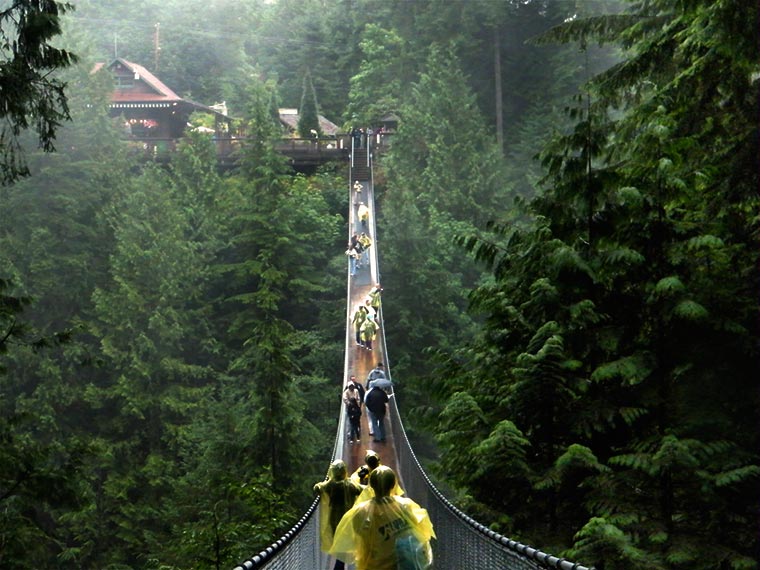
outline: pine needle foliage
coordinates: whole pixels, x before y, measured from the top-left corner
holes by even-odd
[[[757,377],[758,235],[758,50],[757,7],[734,1],[695,0],[675,3],[653,0],[632,4],[626,13],[567,21],[537,41],[576,41],[584,49],[593,42],[617,44],[626,50],[622,61],[592,78],[567,110],[576,125],[546,146],[540,156],[546,173],[541,194],[524,206],[525,217],[514,222],[490,224],[488,236],[463,236],[458,242],[491,270],[494,278],[470,293],[471,308],[484,316],[484,333],[458,355],[464,362],[450,385],[469,388],[490,427],[509,420],[524,436],[532,451],[513,473],[533,491],[524,505],[511,503],[507,515],[537,543],[557,541],[567,545],[566,556],[602,568],[755,568],[760,548],[753,519],[760,501],[756,479],[760,468],[757,425],[760,402],[753,378]],[[478,481],[465,484],[473,497],[481,496]]]
[[[0,10],[0,47],[3,53],[3,61],[0,67],[0,118],[4,121],[0,130],[0,160],[2,167],[0,182],[5,185],[30,174],[20,140],[21,134],[30,129],[34,129],[40,148],[48,152],[53,151],[57,129],[70,117],[64,82],[52,75],[51,71],[68,67],[77,61],[77,55],[53,46],[52,42],[61,32],[61,17],[74,6],[70,3],[51,0],[45,2],[22,0],[13,2]]]
[[[297,127],[299,134],[302,138],[318,138],[323,135],[319,120],[319,110],[316,93],[312,79],[311,74],[307,72],[304,77],[303,82],[303,89],[299,111],[299,118]]]

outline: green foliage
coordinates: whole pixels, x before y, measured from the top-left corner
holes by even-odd
[[[604,561],[604,568],[612,570],[621,570],[634,567],[643,567],[655,569],[666,568],[660,560],[647,554],[645,550],[637,548],[631,537],[614,524],[609,522],[604,517],[594,517],[577,533],[575,547],[564,554],[575,560],[595,560]]]
[[[303,461],[321,449],[311,424],[304,420],[305,402],[301,391],[296,388],[295,380],[299,373],[299,351],[307,344],[303,339],[318,320],[312,309],[317,299],[324,294],[323,272],[338,233],[338,217],[329,213],[324,198],[306,178],[286,178],[279,158],[265,138],[271,124],[268,119],[266,90],[261,86],[253,94],[249,111],[254,126],[258,127],[263,136],[244,152],[243,175],[231,179],[229,185],[235,214],[229,224],[235,233],[217,270],[224,277],[227,294],[224,300],[228,333],[238,346],[231,354],[229,372],[251,387],[245,392],[255,418],[250,427],[258,442],[251,456],[258,465],[268,465],[273,484],[279,492],[294,486],[287,481]],[[303,449],[309,450],[305,459]]]
[[[529,459],[524,483],[534,481],[529,507],[515,504],[508,513],[519,529],[572,546],[564,556],[609,568],[660,568],[741,566],[758,551],[746,505],[757,504],[757,492],[750,487],[757,470],[756,437],[742,435],[757,418],[758,400],[752,382],[757,328],[747,320],[757,307],[757,218],[747,214],[758,204],[750,189],[758,177],[747,169],[758,142],[746,130],[746,116],[757,116],[747,97],[758,90],[746,67],[757,53],[748,43],[757,33],[733,20],[727,3],[695,2],[676,6],[658,2],[635,6],[630,14],[571,20],[544,36],[549,39],[578,39],[584,49],[592,41],[615,41],[630,49],[621,63],[594,77],[569,112],[577,124],[545,148],[542,157],[547,173],[542,194],[527,206],[534,223],[491,224],[489,235],[463,238],[459,242],[490,267],[494,276],[471,294],[472,307],[485,315],[484,334],[456,354],[460,365],[442,387],[468,386],[479,395],[483,381],[503,398],[485,414],[490,427],[508,418],[539,453]],[[464,491],[477,497],[487,486],[470,481]],[[556,531],[561,528],[580,529],[575,539]],[[744,538],[724,532],[729,526]]]
[[[636,385],[646,380],[652,372],[651,355],[643,354],[634,354],[636,355],[626,356],[615,361],[602,364],[591,373],[591,381],[607,383],[611,381],[616,380],[629,385]]]
[[[376,24],[370,23],[364,28],[359,45],[363,57],[357,74],[350,78],[349,102],[346,111],[347,119],[354,125],[374,125],[381,119],[398,111],[402,97],[402,87],[405,83],[404,71],[405,65],[404,42],[395,30],[382,28]]]
[[[552,487],[556,488],[560,488],[565,481],[573,481],[573,475],[578,471],[607,471],[610,469],[600,462],[594,454],[592,450],[587,447],[577,444],[571,444],[564,453],[557,458],[553,467],[548,471],[546,476],[535,484],[535,488],[539,490]]]
[[[477,467],[477,458],[470,451],[473,442],[481,440],[485,434],[485,416],[474,399],[466,393],[458,392],[451,397],[445,408],[441,411],[438,431],[436,437],[441,449],[446,450],[445,460],[442,464],[442,468],[452,480],[466,481],[470,478]]]
[[[78,60],[75,55],[64,50],[53,47],[51,43],[61,32],[60,19],[73,5],[63,2],[49,1],[41,3],[27,0],[14,3],[0,12],[0,45],[3,51],[3,64],[0,68],[0,118],[4,119],[0,133],[0,155],[3,168],[0,180],[4,186],[29,173],[19,139],[20,135],[28,129],[33,128],[41,148],[48,152],[54,150],[53,142],[58,128],[70,116],[65,93],[65,83],[50,75],[51,71],[65,68]]]
[[[257,199],[236,192],[248,183],[239,177],[224,181],[217,172],[215,151],[206,137],[192,136],[182,143],[168,168],[145,168],[120,154],[108,122],[91,111],[61,133],[68,143],[66,156],[33,157],[41,173],[7,189],[2,249],[22,288],[35,298],[29,302],[16,293],[2,305],[8,353],[2,364],[9,372],[1,379],[7,431],[5,490],[26,477],[21,467],[26,464],[31,479],[7,495],[14,505],[3,522],[3,566],[185,567],[191,558],[201,567],[233,565],[286,530],[311,499],[310,481],[324,472],[319,459],[329,454],[329,443],[306,421],[304,394],[320,402],[326,391],[290,387],[277,415],[266,391],[260,391],[229,364],[253,356],[256,376],[295,383],[297,376],[282,375],[296,359],[310,361],[309,351],[323,350],[319,332],[307,336],[306,331],[324,318],[314,307],[326,296],[322,280],[333,278],[326,263],[337,238],[341,216],[329,213],[322,193],[336,185],[331,177],[281,178],[270,185],[269,173],[282,167],[265,143],[250,150],[267,160],[245,165],[263,194],[273,187],[287,194],[280,213],[308,248],[283,259],[300,273],[262,271],[269,283],[260,299],[264,307],[284,306],[286,334],[253,317],[253,340],[243,348],[238,335],[230,334],[232,319],[223,300],[235,307],[237,280],[221,281],[215,264],[230,262],[241,205]],[[262,132],[277,134],[271,111],[272,93],[263,88],[255,91],[263,105],[251,115]],[[273,464],[266,435],[278,420],[286,443]],[[287,252],[298,237],[279,243],[276,223],[254,236]],[[75,90],[72,100],[78,103],[101,94],[100,86],[86,84],[86,73],[82,80],[90,95]],[[66,334],[39,334],[76,328],[72,342],[57,347]],[[321,412],[310,416],[321,428],[333,429]],[[27,310],[23,331],[15,311],[25,302]],[[267,218],[272,199],[261,204],[260,216]],[[315,385],[328,368],[314,367]],[[290,360],[268,358],[290,352]],[[263,249],[260,243],[248,241],[253,250]],[[40,354],[43,344],[56,348]],[[27,517],[30,503],[37,516]],[[287,338],[284,348],[273,340]],[[284,295],[270,293],[285,286]],[[208,490],[199,501],[198,488]],[[315,466],[304,470],[302,460]]]
[[[298,132],[302,138],[318,138],[323,134],[321,128],[319,121],[319,110],[316,93],[314,87],[310,74],[308,73],[304,76],[303,85],[303,92],[299,109]]]
[[[207,2],[198,0],[109,4],[82,0],[68,27],[92,29],[93,50],[47,91],[48,117],[60,123],[69,112],[76,123],[56,130],[58,156],[28,155],[32,178],[5,188],[0,216],[3,281],[17,284],[0,302],[3,365],[3,489],[22,482],[5,502],[0,552],[3,567],[185,568],[230,566],[276,537],[311,498],[308,486],[322,475],[334,418],[333,381],[342,367],[341,230],[348,204],[342,176],[292,177],[271,143],[282,135],[275,116],[279,101],[298,107],[308,71],[324,115],[369,124],[391,110],[402,120],[391,149],[375,172],[388,340],[400,397],[421,405],[401,409],[438,427],[442,470],[473,514],[536,545],[556,545],[570,559],[607,568],[756,568],[757,438],[756,348],[757,344],[757,8],[732,1],[632,4],[630,13],[598,16],[609,3],[374,1]],[[121,56],[145,65],[180,94],[205,104],[225,99],[251,135],[234,175],[220,179],[210,141],[192,136],[165,169],[145,169],[124,152],[106,114],[110,86],[89,75],[92,62],[112,58],[116,31]],[[525,44],[525,40],[561,23],[543,39],[578,39],[582,48]],[[504,152],[492,140],[497,106],[503,106]],[[47,49],[58,18],[37,20]],[[614,63],[594,42],[621,46]],[[502,65],[501,100],[494,83],[496,53]],[[14,80],[11,95],[43,85]],[[64,82],[69,85],[65,107],[55,95]],[[161,52],[154,51],[155,22],[160,22]],[[21,464],[40,477],[24,480]],[[593,76],[572,101],[578,83]]]
[[[482,481],[490,480],[494,489],[505,489],[513,486],[530,475],[530,469],[527,459],[527,453],[530,443],[512,422],[505,420],[497,424],[487,438],[483,440],[474,448],[473,453],[477,462],[473,478]]]
[[[29,305],[30,299],[9,294],[9,290],[12,284],[11,280],[5,279],[0,279],[0,323],[2,336],[0,338],[0,354],[7,352],[7,345],[15,337],[21,336],[22,332],[22,325],[18,321],[18,314],[22,312],[24,305]],[[0,372],[5,371],[0,367]]]
[[[500,164],[496,145],[489,140],[453,48],[435,45],[430,48],[424,72],[405,97],[399,111],[402,120],[389,153],[383,164],[387,174],[388,190],[383,196],[378,192],[378,223],[383,233],[383,287],[393,293],[384,308],[386,320],[397,325],[388,337],[397,360],[396,370],[401,378],[419,377],[429,372],[430,364],[420,359],[419,354],[425,347],[432,346],[444,351],[468,337],[473,324],[465,312],[466,304],[465,291],[475,283],[481,272],[455,245],[456,236],[470,233],[475,225],[496,211],[505,191],[499,178]]]

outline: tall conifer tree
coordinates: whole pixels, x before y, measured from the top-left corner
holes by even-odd
[[[301,138],[319,138],[322,134],[321,127],[319,123],[319,111],[316,94],[310,73],[307,72],[303,81],[303,90],[299,112],[298,130]]]
[[[609,568],[754,567],[759,543],[751,530],[760,467],[756,451],[757,393],[752,387],[754,348],[759,333],[751,315],[757,309],[757,225],[746,214],[757,207],[757,151],[756,122],[745,119],[757,116],[757,28],[738,23],[732,3],[697,2],[679,5],[657,2],[639,5],[632,14],[571,21],[548,35],[556,39],[618,39],[631,48],[623,62],[593,79],[573,132],[546,149],[547,187],[530,207],[537,220],[534,231],[503,227],[496,242],[469,241],[477,255],[493,264],[496,283],[475,293],[474,300],[488,317],[487,335],[475,361],[486,364],[470,378],[495,378],[506,369],[504,399],[490,421],[494,426],[505,413],[524,432],[535,449],[532,512],[545,512],[547,528],[531,523],[534,532],[550,537],[557,516],[579,530],[568,556]],[[548,376],[534,366],[551,358],[557,362]],[[496,351],[498,370],[486,363]],[[570,396],[560,407],[559,387]],[[613,105],[624,110],[607,117]]]

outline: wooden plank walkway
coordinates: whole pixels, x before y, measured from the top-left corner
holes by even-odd
[[[373,244],[369,251],[370,264],[361,267],[353,278],[349,276],[346,336],[346,372],[343,384],[344,389],[351,375],[366,386],[366,378],[370,371],[380,362],[384,364],[386,371],[390,369],[384,350],[384,323],[379,319],[380,326],[372,351],[356,346],[351,318],[356,307],[366,299],[370,290],[378,281],[379,270],[377,266],[374,197],[371,182],[367,180],[360,180],[364,188],[359,194],[352,190],[352,209],[349,217],[351,233],[366,231],[372,240]],[[363,410],[361,425],[361,438],[359,442],[349,443],[347,436],[347,418],[344,411],[340,426],[344,427],[338,453],[346,463],[350,474],[363,464],[366,450],[371,449],[378,453],[382,464],[389,466],[398,474],[396,449],[394,443],[394,435],[388,415],[385,420],[386,442],[376,442],[370,437],[366,411]],[[357,210],[360,202],[367,204],[370,210],[370,223],[365,231],[358,219]]]

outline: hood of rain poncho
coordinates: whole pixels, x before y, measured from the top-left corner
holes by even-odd
[[[356,501],[357,505],[362,502],[369,500],[375,497],[375,493],[373,489],[370,485],[362,486],[362,491]],[[393,496],[401,496],[406,494],[399,484],[397,480],[389,494]],[[359,468],[349,478],[355,483],[361,485],[359,474]]]
[[[432,566],[432,553],[429,540],[436,537],[426,510],[410,499],[402,497],[392,496],[378,499],[373,499],[357,504],[343,516],[336,530],[330,554],[347,563],[356,565],[356,570],[396,570],[400,567],[421,570]]]

